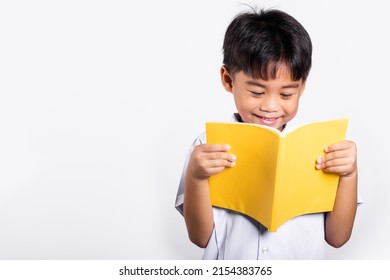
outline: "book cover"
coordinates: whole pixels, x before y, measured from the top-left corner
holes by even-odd
[[[240,212],[253,218],[262,224],[270,231],[276,232],[277,228],[291,218],[304,214],[331,211],[333,207],[338,185],[339,175],[329,174],[315,168],[316,159],[324,153],[324,148],[329,145],[344,140],[348,123],[348,119],[337,119],[306,124],[293,129],[286,133],[270,127],[255,124],[211,122],[206,123],[206,142],[213,144],[229,144],[231,148],[230,152],[237,157],[236,165],[232,168],[227,168],[220,173],[209,178],[209,186],[212,205]]]

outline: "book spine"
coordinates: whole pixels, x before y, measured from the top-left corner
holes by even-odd
[[[275,178],[274,191],[272,211],[271,225],[270,226],[269,231],[276,232],[279,225],[279,215],[280,195],[282,194],[281,190],[283,185],[283,181],[284,175],[283,168],[285,160],[284,157],[285,153],[286,141],[286,137],[280,136],[282,137],[278,137],[278,144],[276,165]]]

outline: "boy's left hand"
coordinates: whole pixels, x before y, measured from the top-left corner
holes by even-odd
[[[346,140],[333,144],[324,148],[325,155],[318,157],[316,161],[316,168],[321,169],[325,172],[337,174],[341,176],[351,176],[356,172],[357,168],[357,149],[355,143],[351,141]]]

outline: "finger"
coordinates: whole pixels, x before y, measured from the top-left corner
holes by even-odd
[[[204,144],[196,146],[204,152],[210,152],[208,153],[217,152],[226,152],[230,150],[231,149],[230,145],[226,144]]]
[[[353,172],[354,166],[355,164],[348,159],[350,158],[337,158],[330,160],[324,161],[320,159],[318,159],[316,165],[316,169],[321,169],[326,172],[331,173],[335,173],[339,175],[344,175],[349,174],[352,170]]]
[[[215,175],[221,172],[226,168],[222,166],[220,167],[214,167],[210,169],[210,176]]]
[[[203,174],[207,177],[209,177],[216,174],[221,172],[226,168],[230,168],[235,166],[235,162],[232,162],[224,160],[217,160],[213,161],[209,161],[207,166],[203,166],[202,171],[203,169],[202,174]]]
[[[217,160],[213,160],[209,161],[209,168],[227,167],[234,167],[235,165],[235,161],[231,161],[226,159],[215,159]]]
[[[346,140],[339,142],[328,146],[324,149],[326,153],[343,150],[354,149],[356,150],[356,146],[354,142]]]
[[[348,158],[352,157],[351,152],[348,150],[340,150],[336,151],[330,152],[322,156],[323,160],[324,162],[335,159]]]
[[[334,166],[341,166],[348,165],[348,161],[347,158],[336,158],[334,159],[330,159],[322,161],[321,164],[322,168],[328,168]]]
[[[218,159],[222,160],[226,160],[230,162],[232,162],[236,161],[236,157],[235,155],[223,152],[217,152],[215,153],[208,153],[204,155],[207,159],[212,160],[218,160]]]
[[[340,165],[336,166],[331,166],[323,168],[322,170],[327,173],[332,173],[337,174],[341,176],[348,174],[349,170],[350,167],[347,165]]]

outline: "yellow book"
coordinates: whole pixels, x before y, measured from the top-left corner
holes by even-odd
[[[230,152],[237,156],[236,165],[232,168],[227,168],[220,173],[209,178],[209,186],[212,205],[237,211],[253,218],[265,226],[270,231],[275,232],[277,228],[291,218],[304,214],[332,211],[339,179],[338,175],[326,173],[315,168],[316,159],[324,153],[324,148],[329,145],[344,140],[348,124],[348,119],[339,119],[306,124],[285,133],[270,127],[255,124],[210,122],[206,123],[206,142],[213,144],[229,144],[231,148]]]

